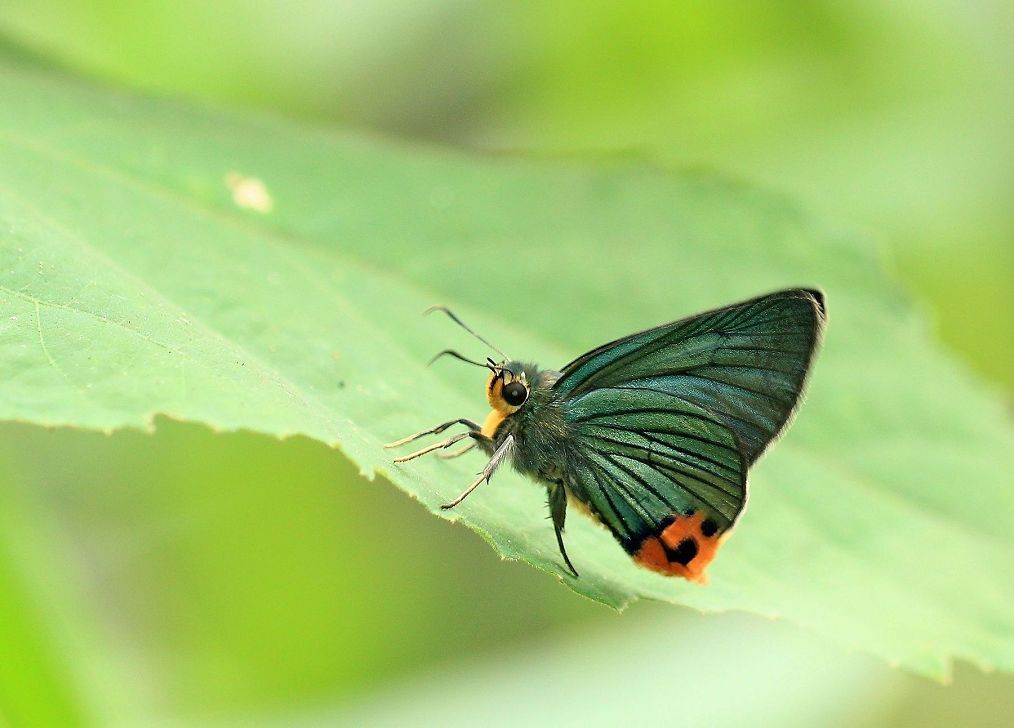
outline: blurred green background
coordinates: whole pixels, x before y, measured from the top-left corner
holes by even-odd
[[[1014,712],[1014,679],[959,666],[954,685],[944,688],[902,675],[866,656],[842,654],[786,625],[746,616],[709,617],[641,603],[622,616],[586,602],[530,568],[499,562],[474,534],[432,518],[388,484],[362,480],[341,456],[309,441],[213,434],[201,427],[160,420],[157,435],[85,433],[3,425],[0,449],[0,719],[59,723],[243,722],[385,724],[519,721],[615,723],[619,706],[637,704],[642,717],[672,718],[680,699],[695,699],[678,716],[720,725],[1003,725]],[[678,168],[707,166],[780,190],[877,241],[900,283],[921,301],[938,337],[1007,397],[1014,380],[1011,272],[1014,268],[1014,7],[1008,2],[537,2],[487,3],[441,0],[352,2],[3,0],[0,33],[23,47],[94,78],[151,92],[263,109],[368,133],[474,150],[559,156],[635,154]]]

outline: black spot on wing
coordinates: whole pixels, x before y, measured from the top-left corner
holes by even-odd
[[[677,563],[685,566],[696,557],[699,551],[698,545],[695,539],[690,536],[681,540],[675,549],[665,547],[667,557],[671,563]]]

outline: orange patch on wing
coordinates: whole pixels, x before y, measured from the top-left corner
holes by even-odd
[[[657,536],[650,536],[644,540],[634,557],[635,561],[642,566],[669,576],[677,576],[700,583],[707,583],[705,569],[714,557],[723,539],[723,534],[719,534],[715,528],[708,529],[712,535],[706,536],[702,527],[707,519],[703,512],[699,511],[690,516],[680,516]]]
[[[645,567],[658,572],[665,573],[669,573],[669,562],[661,541],[655,537],[649,537],[643,541],[640,549],[634,557],[636,562]]]

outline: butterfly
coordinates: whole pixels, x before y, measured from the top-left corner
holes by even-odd
[[[638,565],[663,574],[706,583],[705,569],[746,508],[748,470],[785,427],[797,407],[827,319],[824,295],[817,290],[788,289],[695,315],[620,338],[583,354],[557,371],[511,359],[444,307],[436,307],[503,358],[477,362],[449,349],[438,353],[490,370],[485,393],[492,410],[481,425],[460,417],[386,445],[394,448],[461,424],[466,430],[394,461],[399,464],[468,440],[464,448],[438,456],[456,458],[476,446],[490,458],[476,480],[443,509],[456,507],[505,462],[547,487],[548,506],[561,556],[574,578],[579,576],[566,551],[563,535],[569,501],[603,524]]]

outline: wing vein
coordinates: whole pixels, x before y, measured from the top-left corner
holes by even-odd
[[[696,458],[734,474],[738,475],[739,469],[708,457],[708,456],[684,449],[653,437],[646,433],[637,433],[651,442],[691,458]],[[667,457],[666,453],[653,450],[636,443],[632,443],[600,434],[594,434],[595,438],[607,441],[618,445],[636,448],[645,452],[662,457]],[[686,460],[681,460],[688,465],[703,470],[710,470],[696,465]],[[723,477],[716,472],[712,471],[718,477]]]

